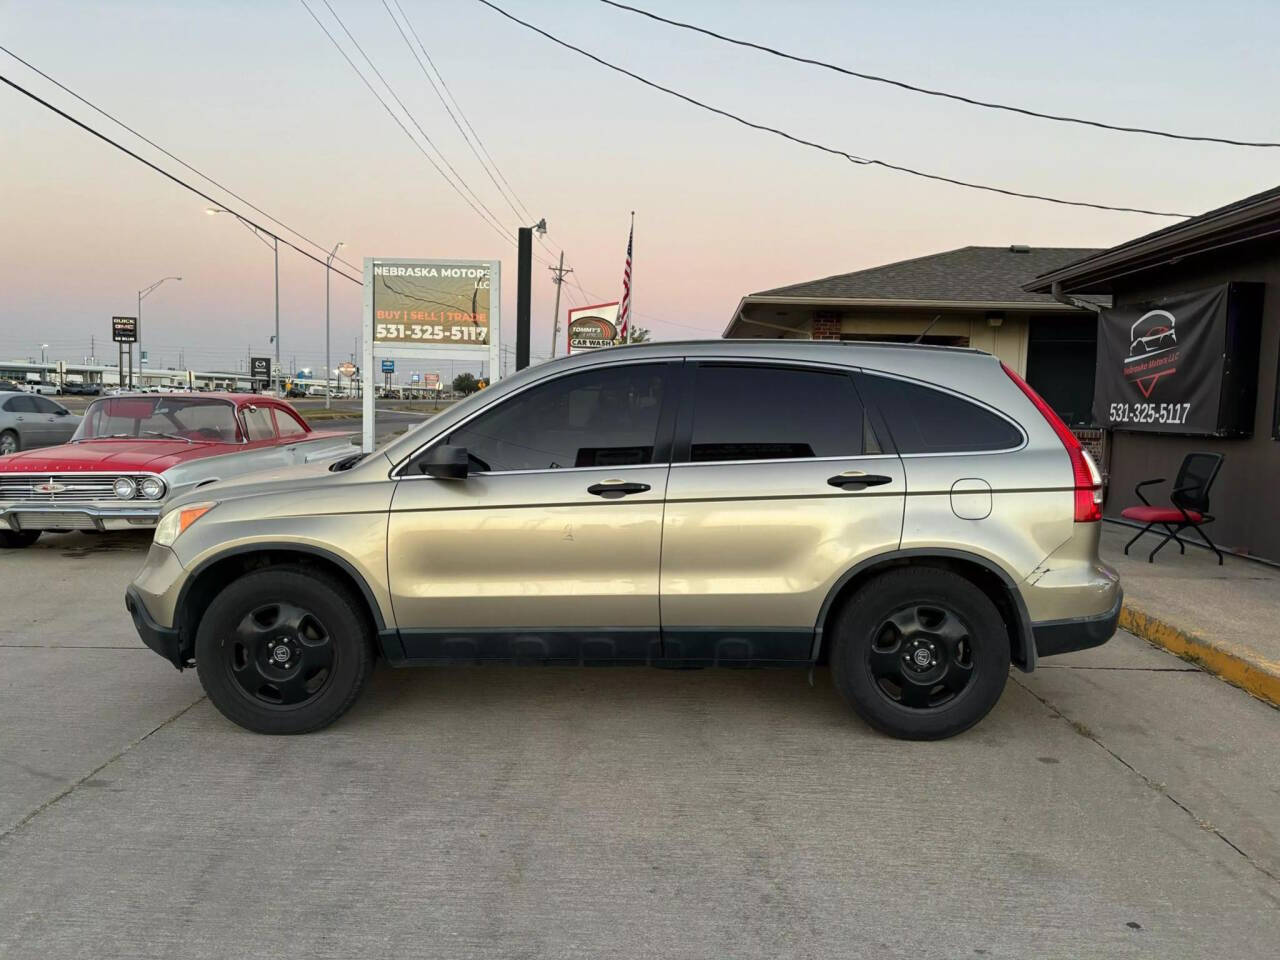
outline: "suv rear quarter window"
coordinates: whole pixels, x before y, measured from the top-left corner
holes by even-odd
[[[932,454],[1000,451],[1019,447],[1023,442],[1023,434],[1011,422],[975,403],[949,393],[914,382],[870,374],[859,376],[859,387],[869,403],[874,405],[883,417],[900,454]]]

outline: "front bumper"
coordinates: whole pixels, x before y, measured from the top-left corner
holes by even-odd
[[[180,670],[189,665],[187,654],[182,650],[180,632],[174,628],[167,628],[160,625],[152,618],[135,586],[131,585],[126,590],[125,605],[133,620],[136,630],[145,645],[165,658]]]
[[[1123,591],[1118,588],[1114,608],[1099,616],[1039,622],[1031,624],[1038,657],[1051,656],[1096,647],[1105,643],[1115,634],[1123,602]]]
[[[6,526],[12,531],[33,530],[99,530],[150,529],[156,526],[163,508],[163,502],[155,501],[123,503],[119,505],[84,502],[51,503],[47,501],[12,502],[0,507],[0,527]]]

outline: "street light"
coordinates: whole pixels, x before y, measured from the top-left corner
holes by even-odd
[[[273,392],[279,393],[278,383],[280,363],[279,283],[278,237],[271,233],[269,242],[257,227],[234,212],[220,207],[209,207],[204,210],[207,215],[212,216],[222,213],[231,214],[258,239],[273,250],[275,294],[275,334],[271,339],[275,346],[275,354],[272,375]]]
[[[142,301],[167,280],[182,281],[182,276],[167,276],[138,291],[137,308],[137,321],[136,344],[138,354],[139,386],[144,386],[142,375],[142,322],[141,318],[142,308]],[[129,376],[130,382],[129,386],[132,387],[132,365],[130,364]]]
[[[46,362],[46,351],[50,345],[46,343],[41,343],[41,362],[42,368]]]
[[[335,244],[327,259],[326,266],[326,340],[325,363],[326,374],[325,393],[325,408],[329,409],[331,405],[329,382],[329,372],[331,368],[330,343],[330,285],[331,265],[339,248],[345,245],[340,241]]]

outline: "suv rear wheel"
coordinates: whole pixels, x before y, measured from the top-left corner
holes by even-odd
[[[372,669],[372,637],[356,600],[342,582],[320,572],[286,567],[258,570],[232,582],[211,602],[198,627],[195,645],[196,672],[212,702],[228,719],[252,731],[270,734],[306,733],[327,726],[348,710],[361,691]]]
[[[830,660],[834,682],[841,695],[868,724],[886,734],[905,739],[928,740],[949,737],[974,725],[992,709],[1004,689],[1010,664],[1009,640],[1002,618],[990,599],[969,581],[950,571],[931,568],[905,568],[882,574],[863,586],[839,614],[834,625],[834,643]]]

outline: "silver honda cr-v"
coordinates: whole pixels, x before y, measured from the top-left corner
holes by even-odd
[[[468,398],[369,456],[284,470],[269,479],[211,484],[173,503],[162,518],[145,566],[128,591],[127,604],[143,640],[181,669],[194,664],[211,699],[231,720],[256,731],[307,732],[331,723],[355,701],[378,655],[393,665],[505,662],[674,666],[829,664],[836,687],[867,723],[896,737],[941,738],[965,730],[994,707],[1012,664],[1030,672],[1039,657],[1103,644],[1114,632],[1122,597],[1116,573],[1098,559],[1101,485],[1096,467],[1070,431],[1021,379],[985,352],[931,347],[798,341],[720,341],[639,345],[588,353],[530,368]]]

